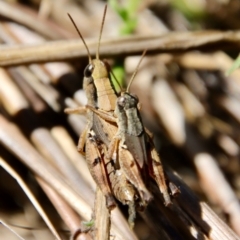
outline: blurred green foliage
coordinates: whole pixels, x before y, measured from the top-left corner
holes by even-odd
[[[132,0],[126,1],[125,5],[120,5],[120,3],[116,0],[108,0],[109,4],[115,12],[119,15],[123,22],[122,25],[119,30],[119,34],[120,36],[124,36],[129,35],[133,33],[137,25],[137,12],[140,2],[140,0]],[[116,61],[114,66],[112,70],[114,74],[119,82],[119,83],[122,87],[124,84],[124,77],[125,73],[124,68],[124,61],[121,59]],[[114,87],[118,90],[118,84],[114,83]]]
[[[227,77],[228,76],[234,71],[238,68],[240,67],[240,56],[238,56],[231,67],[226,73]]]
[[[116,13],[120,16],[123,21],[123,23],[119,31],[120,35],[120,36],[127,35],[131,34],[135,29],[137,25],[137,20],[136,13],[140,3],[140,0],[130,0],[125,2],[127,3],[123,6],[120,6],[120,5],[117,0],[109,0],[109,3],[110,5]]]
[[[194,21],[198,21],[204,19],[207,15],[206,11],[205,10],[205,5],[203,1],[197,0],[191,0],[193,1],[185,0],[169,0],[171,6],[179,11],[188,19]]]
[[[84,226],[89,228],[93,226],[94,224],[94,219],[89,220],[91,221],[84,221],[82,222]]]

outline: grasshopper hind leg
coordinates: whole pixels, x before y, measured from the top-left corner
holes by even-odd
[[[151,151],[151,164],[149,164],[149,172],[151,176],[157,183],[161,193],[162,193],[164,200],[166,206],[170,206],[172,203],[170,195],[171,192],[171,195],[175,196],[178,191],[179,193],[179,189],[172,183],[169,183],[168,185],[168,180],[164,171],[163,168],[161,161],[155,148],[152,148]]]
[[[128,205],[128,215],[129,213],[128,221],[130,229],[133,229],[134,227],[136,216],[136,208],[134,200],[132,203],[131,201]]]
[[[97,143],[96,139],[93,137],[95,136],[90,134],[92,133],[88,133],[89,136],[87,137],[85,149],[86,151],[86,160],[91,174],[93,178],[104,195],[106,199],[106,204],[109,209],[113,209],[116,205],[112,192],[110,188],[110,184],[108,179],[104,161],[104,157],[102,153],[101,152],[101,145]]]
[[[174,197],[178,196],[180,192],[179,188],[172,182],[169,182],[169,181],[163,169],[163,167],[160,159],[155,149],[152,149],[151,153],[152,157],[152,165],[150,168],[150,174],[157,183],[161,193],[162,193],[164,200],[166,206],[170,206],[172,204],[171,197],[171,196]]]

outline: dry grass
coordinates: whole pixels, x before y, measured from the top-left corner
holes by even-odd
[[[130,91],[137,94],[141,103],[141,110],[145,125],[153,132],[156,145],[162,160],[168,171],[169,178],[181,188],[181,195],[174,200],[174,205],[170,208],[165,207],[156,186],[152,183],[151,190],[154,194],[154,199],[145,212],[138,215],[134,233],[129,229],[126,219],[126,209],[121,204],[111,212],[110,239],[238,239],[240,220],[239,192],[240,186],[239,139],[240,113],[240,69],[228,76],[225,75],[239,51],[239,30],[240,20],[237,14],[240,7],[239,1],[222,1],[210,0],[203,8],[206,17],[196,21],[195,25],[169,3],[145,2],[138,13],[138,24],[135,35],[121,39],[117,34],[121,21],[110,7],[107,14],[101,47],[101,56],[108,57],[111,63],[123,58],[127,75],[131,75],[139,58],[132,55],[141,53],[145,48],[149,49]],[[72,235],[76,239],[91,239],[91,235],[80,231],[87,228],[81,221],[89,221],[93,216],[98,217],[95,223],[95,233],[100,240],[108,237],[109,219],[102,197],[98,190],[94,211],[94,198],[95,184],[91,178],[84,159],[76,150],[77,140],[86,123],[85,116],[72,115],[68,116],[63,113],[64,108],[86,104],[84,93],[81,88],[83,71],[87,61],[86,51],[67,16],[67,12],[71,13],[89,46],[91,53],[95,53],[96,44],[104,3],[96,0],[84,1],[81,5],[76,1],[49,1],[28,1],[27,6],[13,1],[12,5],[5,1],[0,1],[0,40],[2,44],[0,51],[0,151],[1,158],[0,179],[0,235],[1,239],[21,239],[18,234],[24,239],[54,239],[48,228],[58,232],[61,239],[67,239]],[[193,31],[197,23],[199,32]],[[47,228],[40,216],[49,224]],[[144,7],[149,4],[150,10]]]

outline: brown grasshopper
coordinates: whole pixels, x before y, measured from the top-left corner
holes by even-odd
[[[136,187],[135,181],[133,173],[138,174],[138,181],[142,173],[146,175],[150,175],[157,183],[163,196],[166,205],[168,206],[172,203],[169,192],[169,188],[172,195],[175,196],[181,191],[171,182],[167,186],[167,180],[159,157],[155,148],[151,137],[149,131],[144,128],[138,106],[138,98],[135,96],[129,93],[129,89],[141,61],[140,61],[133,75],[126,92],[121,92],[121,95],[117,98],[116,107],[114,112],[114,116],[108,112],[97,109],[92,106],[86,106],[90,109],[104,119],[113,122],[117,122],[118,127],[118,131],[111,142],[108,149],[107,158],[110,159],[114,155],[118,155],[120,166],[125,173],[130,182]],[[135,161],[139,170],[138,172],[130,171],[129,170],[133,161]],[[127,156],[127,160],[124,156],[127,148],[131,154]],[[143,54],[144,57],[145,52]]]
[[[109,181],[107,177],[105,168],[103,165],[103,159],[101,151],[98,146],[99,144],[95,134],[93,130],[92,130],[94,118],[94,113],[88,110],[84,107],[80,107],[73,109],[65,109],[65,113],[87,113],[88,122],[79,140],[78,145],[78,151],[83,154],[86,154],[86,160],[91,174],[93,178],[103,193],[106,197],[107,207],[111,209],[116,205],[112,192],[109,185]],[[104,63],[99,58],[99,49],[96,55],[96,59],[92,60],[89,50],[82,36],[70,15],[69,16],[71,20],[79,34],[88,52],[89,59],[89,63],[84,71],[84,75],[83,88],[85,91],[89,104],[96,106],[97,103],[96,88],[94,84],[94,79],[101,79],[104,83],[104,79],[109,77],[108,71]],[[99,43],[101,37],[102,27],[101,29],[99,40]],[[103,23],[104,21],[105,14],[104,12]],[[83,150],[85,146],[85,151]],[[115,96],[115,92],[113,95]],[[109,104],[111,105],[111,101]]]
[[[106,197],[107,205],[110,209],[115,206],[113,195],[121,202],[129,205],[129,222],[133,225],[135,214],[135,206],[144,207],[151,200],[152,196],[145,186],[139,173],[138,166],[132,157],[131,169],[130,172],[134,177],[134,181],[131,181],[116,161],[106,157],[108,151],[108,147],[118,130],[118,127],[116,123],[110,123],[96,114],[88,108],[84,107],[80,107],[75,109],[66,109],[65,113],[87,113],[88,123],[79,140],[78,147],[78,151],[86,154],[86,159],[91,173],[95,181],[103,193]],[[106,63],[99,59],[99,47],[103,24],[106,12],[106,8],[105,8],[103,20],[99,38],[96,59],[92,60],[87,46],[79,31],[77,30],[85,45],[88,52],[89,59],[89,63],[84,72],[84,82],[83,87],[86,93],[89,105],[102,111],[111,114],[114,112],[118,95],[114,90]],[[133,155],[126,149],[121,155],[127,159]],[[76,27],[75,23],[73,22],[74,26]]]

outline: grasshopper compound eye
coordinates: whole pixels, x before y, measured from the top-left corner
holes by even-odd
[[[137,95],[135,94],[131,94],[132,98],[134,98],[135,102],[138,103],[139,101],[139,99]]]
[[[84,77],[88,78],[91,77],[94,69],[94,65],[90,63],[91,64],[88,64],[84,71]]]
[[[126,100],[125,97],[122,96],[118,98],[117,102],[119,106],[124,107],[125,105]]]

